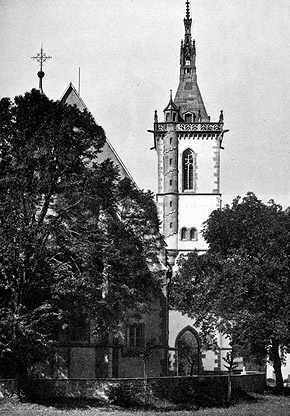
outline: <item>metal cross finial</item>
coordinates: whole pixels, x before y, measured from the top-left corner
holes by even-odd
[[[42,69],[45,61],[52,58],[51,56],[47,56],[44,52],[43,49],[43,45],[41,45],[41,49],[39,53],[37,53],[37,55],[33,57],[30,58],[35,59],[40,63],[40,71],[38,71],[39,83],[39,89],[42,94],[43,94],[42,81],[43,78],[45,74],[44,73]]]
[[[32,59],[36,59],[40,64],[40,71],[42,71],[42,68],[45,61],[52,58],[51,56],[47,56],[44,52],[43,49],[43,45],[41,45],[41,49],[39,53],[38,52],[36,56],[31,57]]]

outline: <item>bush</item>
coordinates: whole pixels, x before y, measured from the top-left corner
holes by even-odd
[[[145,407],[147,406],[152,395],[151,389],[146,385],[139,385],[135,383],[129,382],[127,383],[123,383],[110,385],[107,392],[110,403],[113,404],[128,408],[129,407]]]

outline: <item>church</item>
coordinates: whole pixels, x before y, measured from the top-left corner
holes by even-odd
[[[184,38],[181,42],[179,84],[174,98],[171,90],[169,101],[163,111],[162,121],[155,110],[153,128],[154,148],[157,153],[158,165],[158,190],[156,200],[161,226],[161,233],[165,236],[166,248],[166,260],[156,265],[147,265],[153,274],[156,270],[163,275],[160,292],[152,300],[149,312],[138,319],[128,313],[128,318],[124,325],[124,337],[117,340],[109,337],[105,342],[92,335],[93,322],[89,323],[87,328],[76,328],[73,338],[64,334],[58,340],[58,353],[50,372],[50,377],[63,378],[120,378],[143,377],[145,365],[147,376],[151,377],[202,374],[224,370],[222,358],[228,350],[228,344],[224,337],[219,337],[218,350],[203,351],[199,340],[198,329],[194,328],[193,321],[180,313],[169,309],[168,302],[168,294],[170,290],[170,275],[177,270],[176,261],[180,255],[196,250],[201,253],[207,251],[207,246],[201,234],[202,224],[212,211],[220,207],[221,203],[220,178],[220,156],[224,131],[223,111],[213,122],[207,112],[197,81],[195,42],[191,33],[192,19],[190,15],[190,3],[186,1],[184,24]],[[119,168],[121,177],[132,178],[108,139],[100,156],[100,161],[110,158]],[[80,95],[70,83],[60,100],[65,103],[77,106],[81,111],[87,108]],[[150,344],[150,352],[145,360],[140,354],[140,350]]]

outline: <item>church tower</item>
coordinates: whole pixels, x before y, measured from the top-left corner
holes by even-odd
[[[157,204],[161,226],[161,231],[165,237],[168,266],[172,266],[173,274],[176,270],[176,259],[182,254],[187,254],[195,249],[202,254],[207,250],[207,245],[202,236],[203,223],[209,216],[212,211],[220,207],[221,203],[220,180],[220,153],[223,136],[225,132],[222,111],[216,121],[211,121],[202,98],[197,81],[195,42],[192,38],[191,32],[192,20],[190,13],[189,1],[187,0],[184,22],[185,33],[184,38],[181,42],[179,83],[174,100],[171,91],[168,105],[164,109],[164,120],[159,122],[156,110],[154,118],[154,147],[157,153],[158,161],[158,183]],[[223,363],[222,358],[228,350],[228,341],[220,335],[218,343],[219,349],[203,351],[199,336],[199,329],[195,327],[193,320],[177,311],[169,310],[168,325],[168,335],[170,374],[177,375],[188,375],[193,373],[182,353],[184,348],[189,349],[195,363],[194,374],[223,370]]]
[[[161,224],[161,230],[165,237],[167,248],[168,262],[173,266],[178,255],[187,253],[195,249],[201,252],[206,251],[207,247],[201,235],[202,225],[212,211],[220,207],[221,200],[220,185],[220,152],[223,135],[223,115],[222,110],[217,121],[212,122],[208,115],[197,83],[195,42],[191,34],[192,19],[190,15],[189,1],[186,1],[186,15],[184,19],[185,35],[181,42],[179,84],[174,100],[171,91],[168,105],[164,108],[164,121],[159,121],[156,110],[154,120],[154,147],[157,152],[158,160],[158,184],[157,203]]]

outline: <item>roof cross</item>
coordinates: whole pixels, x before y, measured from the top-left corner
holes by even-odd
[[[42,68],[45,61],[52,58],[52,56],[48,56],[44,53],[43,49],[43,45],[41,45],[41,49],[39,53],[38,52],[36,56],[31,57],[32,59],[36,59],[40,64],[40,71],[42,71]]]
[[[43,50],[43,45],[41,45],[41,49],[39,53],[38,52],[36,56],[31,57],[32,59],[36,59],[40,64],[40,70],[37,74],[39,78],[39,89],[42,94],[45,94],[43,93],[42,84],[42,80],[45,74],[43,71],[43,65],[47,60],[52,58],[52,57],[45,54]]]

